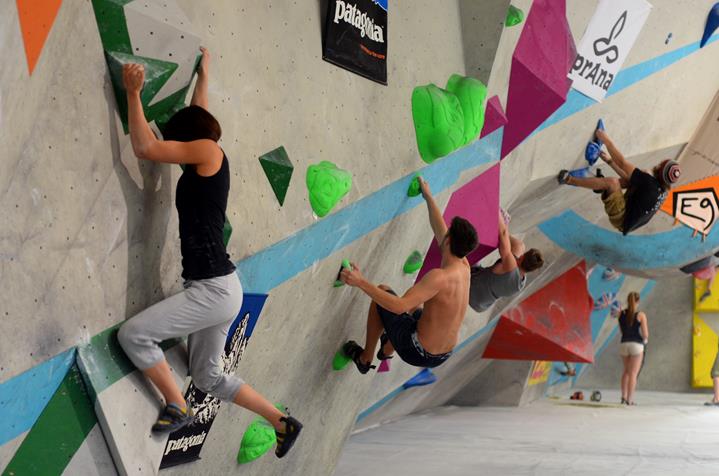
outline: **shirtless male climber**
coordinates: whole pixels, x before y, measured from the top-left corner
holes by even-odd
[[[498,250],[501,257],[491,266],[486,268],[479,265],[472,267],[471,271],[470,294],[469,304],[476,312],[481,312],[487,309],[500,297],[509,297],[519,292],[524,288],[526,281],[526,274],[542,267],[544,262],[541,252],[535,248],[525,251],[525,245],[521,240],[510,234],[505,220],[500,210],[498,222]]]
[[[372,362],[377,343],[381,338],[381,345],[376,357],[381,360],[390,359],[395,350],[401,359],[411,365],[429,368],[439,366],[448,359],[457,342],[460,327],[465,317],[469,295],[470,267],[466,257],[478,244],[476,229],[462,217],[455,217],[448,228],[426,182],[420,178],[421,191],[427,203],[430,224],[440,248],[442,256],[441,267],[430,271],[400,298],[388,287],[383,285],[377,286],[367,281],[356,265],[342,271],[341,278],[348,285],[359,288],[372,299],[368,314],[365,349],[352,340],[343,345],[343,352],[351,358],[361,373],[365,374],[373,367]]]
[[[597,129],[595,133],[597,138],[606,145],[608,152],[601,151],[600,156],[620,177],[598,177],[580,178],[571,176],[567,170],[561,170],[557,177],[558,183],[588,188],[601,193],[606,212],[612,225],[625,235],[648,223],[661,206],[673,184],[677,182],[682,173],[678,163],[669,159],[664,160],[655,166],[649,174],[627,161],[604,130]],[[622,189],[626,189],[626,193],[622,193]]]

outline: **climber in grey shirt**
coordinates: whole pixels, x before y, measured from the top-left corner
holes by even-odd
[[[486,268],[479,265],[471,267],[470,295],[469,304],[476,312],[481,312],[487,309],[499,298],[514,295],[523,289],[526,281],[526,273],[539,269],[543,264],[543,258],[541,252],[536,249],[525,250],[524,242],[510,234],[504,218],[500,211],[498,223],[499,240],[498,249],[501,258],[491,266]]]

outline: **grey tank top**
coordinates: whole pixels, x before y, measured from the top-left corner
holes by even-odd
[[[518,267],[509,273],[501,274],[497,274],[493,273],[491,267],[485,268],[480,266],[472,267],[471,275],[469,304],[476,312],[481,312],[487,309],[499,298],[512,296],[524,288],[526,281],[526,277],[521,274]]]

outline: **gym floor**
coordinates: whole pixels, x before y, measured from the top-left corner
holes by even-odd
[[[719,475],[719,407],[704,407],[708,397],[700,394],[641,392],[636,395],[637,406],[631,407],[619,405],[619,391],[606,390],[600,403],[545,399],[524,407],[445,407],[407,417],[351,436],[342,454],[335,476],[356,476],[369,474],[402,476],[439,475],[542,475],[547,474],[618,475]],[[586,399],[592,391],[584,390]]]

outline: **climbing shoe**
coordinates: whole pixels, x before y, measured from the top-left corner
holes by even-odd
[[[699,299],[699,303],[701,303],[711,296],[711,290],[706,290],[700,297]]]
[[[285,423],[285,432],[280,432],[276,431],[277,446],[275,452],[276,455],[279,459],[285,456],[293,446],[303,427],[303,425],[296,419],[289,415],[285,417],[280,418],[280,421]]]
[[[381,361],[388,360],[393,358],[393,355],[385,355],[383,349],[384,349],[384,345],[389,341],[389,339],[386,333],[383,333],[380,338],[380,347],[377,353],[377,358]]]
[[[192,422],[194,418],[194,411],[186,405],[184,409],[173,403],[166,406],[156,422],[152,427],[152,432],[157,433],[169,433],[177,430],[187,425]]]
[[[360,346],[354,341],[348,341],[343,347],[343,352],[346,356],[350,357],[355,364],[358,370],[361,374],[365,374],[376,367],[370,363],[366,363],[362,362],[360,356],[364,349]]]
[[[567,184],[570,174],[568,170],[564,169],[562,170],[561,170],[557,176],[557,180],[560,185],[562,185]]]
[[[604,178],[604,176],[601,170],[601,169],[598,168],[596,171],[595,176],[597,178]],[[597,189],[592,191],[597,194],[601,194],[605,191],[601,189]]]

